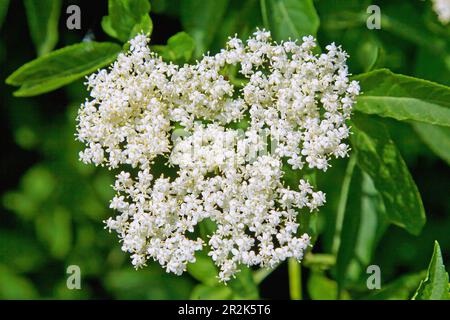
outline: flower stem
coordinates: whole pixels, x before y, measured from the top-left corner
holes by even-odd
[[[267,278],[266,277],[270,275],[279,265],[278,263],[277,265],[272,268],[262,268],[254,272],[253,275],[254,282],[258,285],[263,281]]]
[[[301,266],[299,262],[294,258],[289,258],[288,261],[289,286],[290,290],[290,296],[291,300],[302,300],[302,289],[301,270]]]

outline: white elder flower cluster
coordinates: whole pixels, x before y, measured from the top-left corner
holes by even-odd
[[[450,0],[433,0],[433,8],[436,13],[438,16],[438,18],[443,25],[448,24],[450,21]]]
[[[109,70],[101,70],[88,78],[91,100],[85,102],[79,110],[77,136],[87,147],[79,156],[83,162],[123,170],[117,177],[114,187],[117,193],[109,205],[120,214],[106,221],[107,228],[118,232],[122,245],[122,250],[131,254],[132,262],[136,268],[144,266],[149,258],[158,261],[169,272],[181,274],[189,263],[195,262],[195,252],[208,247],[208,254],[220,270],[219,279],[226,282],[238,271],[240,265],[272,267],[289,257],[301,260],[311,240],[307,234],[297,235],[299,228],[297,216],[300,209],[315,210],[325,203],[325,193],[314,190],[308,182],[302,179],[294,186],[288,187],[283,179],[285,165],[294,171],[306,167],[326,170],[332,157],[346,157],[349,146],[343,141],[350,135],[346,123],[359,90],[358,83],[348,79],[347,54],[332,43],[323,54],[314,54],[315,40],[311,37],[304,37],[302,43],[288,41],[277,44],[271,41],[269,32],[260,29],[245,43],[237,38],[231,38],[224,49],[214,56],[205,56],[195,64],[180,66],[165,62],[149,49],[147,36],[139,35],[131,40],[129,53],[121,54]],[[213,221],[215,228],[206,239],[197,237],[199,225],[204,220]],[[162,162],[177,175],[155,174],[155,162],[160,166]],[[241,87],[233,85],[228,77],[233,70],[242,83]]]

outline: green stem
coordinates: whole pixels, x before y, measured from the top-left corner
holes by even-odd
[[[291,300],[302,300],[302,289],[301,270],[301,266],[299,262],[294,258],[289,258],[288,261],[289,286],[290,290],[290,296]]]
[[[261,13],[264,27],[267,30],[269,30],[269,22],[267,10],[266,1],[264,0],[260,0]]]
[[[344,219],[347,202],[350,186],[351,181],[353,173],[356,163],[356,156],[352,155],[349,160],[346,170],[344,178],[342,184],[341,191],[336,218],[336,227],[333,239],[332,252],[336,257],[338,252],[340,244],[341,239],[341,235]]]
[[[273,268],[263,268],[258,270],[253,273],[253,278],[255,283],[258,285],[278,267],[278,265]]]
[[[336,263],[336,258],[334,255],[330,254],[325,254],[317,253],[313,254],[309,251],[304,257],[302,262],[305,267],[309,268],[325,270],[329,269],[335,265]]]
[[[341,236],[347,204],[350,187],[351,182],[353,174],[356,164],[356,156],[352,155],[349,160],[346,170],[344,178],[342,184],[341,191],[336,218],[336,227],[333,239],[332,250],[332,254],[337,258],[340,246],[341,240]],[[340,300],[341,299],[342,289],[338,283],[337,294],[337,299]]]

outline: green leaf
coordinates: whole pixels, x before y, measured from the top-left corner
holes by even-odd
[[[58,207],[38,216],[35,221],[37,234],[40,240],[46,244],[49,249],[52,256],[56,258],[61,258],[65,257],[71,248],[72,238],[72,224],[70,212],[64,207]]]
[[[148,36],[150,36],[153,30],[153,23],[149,15],[146,15],[142,16],[140,21],[133,27],[129,36],[129,40],[135,36],[140,33],[144,33]]]
[[[436,240],[435,243],[433,253],[427,272],[425,279],[421,281],[417,290],[412,300],[450,300],[449,289],[449,277],[444,265],[442,255],[439,244]]]
[[[212,260],[204,251],[196,253],[196,259],[195,263],[191,263],[187,265],[187,270],[189,274],[197,280],[207,285],[211,285],[212,286],[216,285],[219,281],[217,277],[218,273],[217,269]]]
[[[217,29],[212,43],[210,47],[211,50],[216,51],[220,50],[228,40],[229,37],[235,35],[242,39],[247,39],[251,34],[255,32],[257,27],[262,25],[259,7],[260,4],[258,0],[251,0],[249,1],[231,1],[229,5],[226,9],[226,14],[221,22],[220,28]]]
[[[421,280],[425,275],[425,271],[420,272],[412,274],[405,275],[385,285],[383,285],[381,289],[372,294],[368,296],[363,297],[363,300],[408,300],[412,295],[416,289]]]
[[[407,2],[400,3],[386,3],[381,11],[382,29],[386,31],[418,45],[418,46],[427,48],[435,52],[439,52],[441,54],[446,54],[446,41],[443,39],[438,37],[435,32],[430,32],[429,28],[426,28],[423,22],[423,12],[419,11],[415,5],[411,2]]]
[[[24,277],[18,275],[12,270],[6,266],[0,264],[0,299],[38,299],[38,293],[36,289],[31,282],[31,281]]]
[[[188,299],[193,287],[192,281],[187,277],[181,277],[168,273],[157,264],[153,264],[141,270],[135,270],[130,267],[118,270],[112,271],[102,279],[105,287],[117,299],[137,299],[160,300],[165,300]]]
[[[259,297],[258,288],[254,280],[252,272],[249,268],[244,266],[240,266],[240,272],[237,273],[235,278],[229,281],[228,285],[232,289],[233,293],[233,299],[258,299]]]
[[[2,26],[5,18],[7,14],[9,6],[9,0],[0,0],[0,27]]]
[[[362,174],[361,189],[361,193],[362,197],[360,202],[359,213],[354,213],[360,215],[358,230],[357,232],[358,236],[354,246],[354,253],[353,258],[348,267],[348,273],[347,280],[355,281],[363,274],[365,275],[366,268],[372,259],[377,244],[386,229],[387,225],[385,216],[386,216],[385,208],[381,194],[376,189],[370,176],[363,172]]]
[[[195,53],[195,57],[198,57],[205,53],[209,48],[213,39],[215,34],[221,25],[221,23],[228,7],[229,0],[181,0],[181,20],[183,27],[194,39],[196,44]]]
[[[226,300],[232,298],[232,292],[230,288],[226,286],[209,286],[202,284],[196,286],[193,290],[191,294],[190,299],[197,300]]]
[[[355,283],[365,275],[366,268],[372,259],[376,245],[386,226],[385,217],[385,208],[380,194],[375,188],[372,179],[357,167],[354,172],[350,187],[349,193],[351,196],[351,200],[347,202],[345,209],[345,218],[344,218],[339,249],[337,254],[336,269],[336,279],[339,285],[339,289],[346,287],[351,283]]]
[[[40,165],[35,165],[26,172],[23,176],[21,181],[21,185],[24,193],[30,199],[38,203],[44,202],[47,198],[51,196],[54,191],[56,184],[55,178],[52,174],[50,170],[44,166]]]
[[[349,194],[350,186],[353,176],[354,171],[356,164],[356,157],[352,156],[348,161],[347,165],[340,189],[340,194],[337,209],[336,218],[335,229],[333,237],[332,253],[336,255],[340,247],[342,228],[344,221],[347,203]]]
[[[8,266],[18,273],[25,272],[29,272],[37,269],[46,263],[44,252],[35,239],[35,237],[19,232],[18,229],[14,230],[0,229],[0,242],[7,245],[0,246],[0,260],[8,264]]]
[[[61,0],[24,0],[24,1],[31,37],[36,48],[39,57],[46,54],[53,50],[58,40],[58,25],[61,8]]]
[[[28,220],[34,217],[36,213],[36,209],[37,205],[34,199],[30,199],[26,194],[19,192],[11,191],[3,194],[3,205],[10,210],[15,212],[18,216],[26,220]]]
[[[436,83],[403,75],[395,74],[386,69],[383,69],[359,75],[353,78],[359,81],[363,93],[357,98],[355,109],[362,112],[370,114],[376,114],[385,117],[390,117],[400,121],[411,120],[445,126],[450,126],[450,88]]]
[[[182,64],[188,62],[191,58],[195,48],[195,43],[193,39],[190,35],[185,32],[179,32],[173,36],[168,39],[166,46],[153,46],[154,51],[158,52],[158,53],[164,60]]]
[[[340,236],[339,237],[336,264],[336,278],[338,285],[338,298],[343,288],[346,284],[348,275],[348,267],[354,255],[355,245],[358,235],[358,230],[361,219],[359,209],[361,205],[362,194],[361,187],[361,181],[362,179],[360,170],[351,170],[349,173],[353,159],[357,160],[352,156],[349,161],[349,164],[342,188],[343,189],[342,194],[346,193],[345,198],[340,200],[337,218],[342,215],[341,230],[337,230],[336,235]],[[347,195],[351,195],[349,200]]]
[[[17,70],[6,79],[6,83],[11,85],[20,86],[22,87],[13,94],[16,96],[23,97],[36,95],[51,91],[61,87],[97,70],[113,61],[122,48],[118,45],[113,43],[83,42],[78,44],[72,45],[52,52],[25,64]]]
[[[190,275],[203,284],[202,286],[198,287],[196,292],[191,295],[197,299],[203,299],[205,294],[210,291],[212,293],[219,295],[225,295],[231,293],[234,299],[256,299],[259,297],[258,290],[254,277],[250,269],[244,266],[241,266],[240,272],[237,273],[235,278],[233,278],[228,282],[226,286],[222,283],[219,282],[217,268],[209,256],[203,251],[196,254],[196,262],[188,265],[187,270]],[[228,288],[226,290],[222,288]]]
[[[335,300],[338,298],[337,293],[337,283],[334,281],[326,277],[323,272],[315,270],[313,271],[308,280],[307,286],[309,295],[312,300]],[[341,299],[347,300],[351,298],[348,293],[349,292],[343,291],[341,297]]]
[[[432,79],[432,81],[443,84],[443,85],[450,86],[450,78],[448,77],[448,73],[450,69],[450,51],[447,51],[446,54],[442,54],[434,50],[428,50],[422,47],[418,49],[416,54],[415,63],[414,73],[415,77],[426,79]],[[449,29],[449,37],[450,35],[450,27]]]
[[[450,165],[450,128],[437,126],[423,123],[414,123],[413,127],[423,141],[433,152],[444,160]]]
[[[419,234],[426,221],[425,212],[419,192],[404,161],[394,143],[391,139],[387,130],[381,121],[362,115],[356,114],[353,118],[353,134],[351,138],[352,145],[357,157],[357,163],[360,168],[370,176],[374,183],[376,188],[381,195],[386,209],[386,214],[389,221],[399,226],[404,228],[409,232],[415,235]]]
[[[280,41],[290,39],[300,39],[304,36],[311,35],[316,36],[319,25],[319,18],[313,4],[313,0],[261,0],[263,20],[268,20],[269,27],[272,32],[273,37],[276,41]],[[267,10],[263,10],[265,6]],[[263,17],[267,14],[267,18]]]
[[[153,25],[149,15],[150,9],[150,2],[147,0],[108,0],[108,16],[103,17],[101,24],[104,31],[110,36],[123,42],[127,41],[138,33],[143,32],[146,34],[150,35],[153,29]]]

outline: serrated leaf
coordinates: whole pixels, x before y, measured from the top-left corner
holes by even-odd
[[[351,137],[352,146],[357,156],[357,163],[360,168],[370,176],[374,183],[376,188],[381,193],[386,210],[387,219],[391,222],[399,226],[404,228],[409,232],[415,235],[419,234],[426,221],[425,212],[419,192],[404,161],[387,131],[382,122],[356,113],[353,119],[353,134]]]
[[[437,126],[423,123],[414,123],[413,127],[423,141],[433,152],[444,160],[450,165],[450,128]]]
[[[147,0],[108,0],[108,16],[103,17],[101,24],[104,31],[110,36],[124,42],[128,41],[138,33],[142,32],[149,35],[151,34],[153,27],[152,21],[149,16],[150,8],[150,2]]]
[[[23,97],[36,95],[51,91],[61,87],[97,70],[113,61],[122,48],[118,44],[103,42],[105,43],[94,42],[82,42],[52,52],[25,64],[17,70],[6,79],[6,83],[11,85],[22,86],[19,90],[15,92],[15,96]]]
[[[24,1],[31,37],[36,48],[39,57],[46,54],[53,50],[58,40],[58,25],[61,8],[61,0],[24,0]]]
[[[412,300],[450,300],[449,289],[449,277],[444,265],[442,255],[438,241],[435,241],[433,253],[427,272],[425,279],[421,281],[417,290]]]
[[[304,36],[311,35],[316,36],[319,25],[319,19],[312,0],[263,0],[262,5],[266,4],[266,8],[268,19],[270,29],[271,29],[273,38],[278,41],[287,40],[290,38],[294,40],[296,39],[300,39]],[[265,14],[263,8],[263,20]]]
[[[363,74],[353,77],[360,82],[362,93],[357,99],[355,109],[361,112],[379,115],[383,117],[390,117],[400,121],[411,120],[445,126],[450,126],[450,88],[436,83],[403,75],[395,74],[385,68],[371,72]]]

